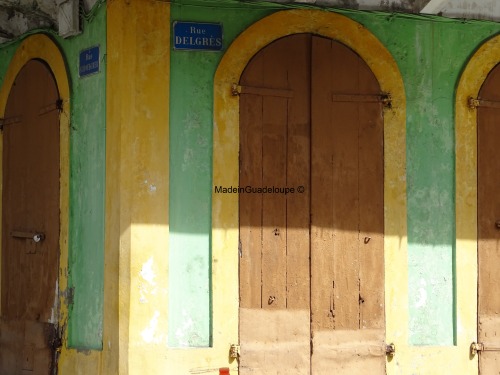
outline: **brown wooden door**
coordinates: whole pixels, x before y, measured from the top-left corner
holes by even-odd
[[[500,108],[480,106],[477,113],[478,157],[478,341],[488,348],[500,348],[500,295],[499,291],[500,279],[500,161],[498,155],[500,135]],[[480,91],[479,98],[485,100],[500,103],[500,66],[497,65],[489,74]],[[483,375],[500,373],[500,350],[479,352],[479,372]]]
[[[240,210],[240,374],[381,374],[385,373],[384,265],[383,244],[383,121],[379,84],[363,60],[350,49],[332,40],[307,34],[300,34],[283,38],[264,48],[250,61],[241,78],[240,113],[240,188],[245,190],[239,194]],[[294,189],[293,193],[271,192],[259,194],[255,188],[286,188]]]
[[[0,344],[0,374],[53,374],[55,370],[55,348],[57,344],[58,303],[57,282],[59,263],[59,133],[58,89],[51,72],[43,62],[31,60],[22,69],[16,78],[7,101],[3,131],[2,220],[2,258]],[[32,238],[37,234],[42,234],[41,238]]]

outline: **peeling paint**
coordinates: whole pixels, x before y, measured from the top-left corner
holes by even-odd
[[[49,322],[53,324],[57,324],[58,323],[59,315],[59,278],[56,279],[54,298],[53,306],[51,310],[51,316],[49,320]]]
[[[427,292],[425,288],[426,287],[426,283],[425,279],[421,279],[420,282],[421,287],[418,289],[419,293],[420,294],[416,297],[418,298],[415,304],[415,306],[416,308],[425,307],[427,300]]]
[[[156,310],[153,317],[151,319],[148,326],[141,333],[144,342],[149,343],[161,343],[163,340],[163,335],[161,335],[157,336],[156,333],[158,325],[158,320],[160,316],[160,312]]]
[[[142,269],[140,273],[141,277],[145,280],[152,286],[156,286],[156,284],[155,279],[156,275],[153,269],[153,257],[150,257],[147,262],[143,263]]]

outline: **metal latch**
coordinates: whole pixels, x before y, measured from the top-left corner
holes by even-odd
[[[44,233],[23,232],[21,232],[23,231],[14,231],[10,233],[11,236],[15,238],[30,239],[34,241],[36,243],[40,242],[45,239],[45,237]]]
[[[394,342],[386,345],[385,352],[388,357],[393,358],[395,355],[396,350]]]
[[[240,355],[240,345],[235,344],[231,344],[229,353],[229,357],[232,358],[238,358]]]
[[[482,351],[500,351],[500,347],[490,347],[486,346],[482,343],[476,342],[472,342],[470,348],[470,354],[473,356]]]

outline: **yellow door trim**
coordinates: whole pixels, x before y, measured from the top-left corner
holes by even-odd
[[[403,82],[396,62],[379,40],[362,25],[346,17],[330,12],[315,10],[292,10],[275,13],[253,24],[235,39],[222,59],[216,72],[214,84],[214,114],[213,185],[237,186],[239,178],[238,154],[239,150],[239,102],[237,97],[231,95],[231,85],[238,82],[245,66],[256,53],[272,41],[287,35],[299,33],[311,33],[337,40],[357,52],[369,66],[378,80],[382,90],[390,93],[393,100],[392,108],[384,112],[384,140],[385,166],[384,189],[385,213],[385,245],[386,325],[387,339],[395,343],[398,356],[406,350],[408,334],[408,295],[406,189],[406,134],[405,130],[406,106]],[[213,191],[212,221],[213,332],[214,351],[227,357],[228,343],[238,343],[238,313],[239,299],[238,276],[238,194],[217,194]],[[388,363],[388,373],[396,373],[397,360]],[[237,364],[233,362],[231,366],[237,370]]]

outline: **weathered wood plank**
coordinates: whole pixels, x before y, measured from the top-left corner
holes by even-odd
[[[334,252],[335,262],[334,269],[335,287],[336,319],[335,329],[357,329],[359,325],[359,188],[358,184],[359,168],[358,142],[359,128],[359,103],[337,103],[333,102],[330,108],[332,121],[328,125],[333,128],[333,135],[331,140],[333,184],[332,188],[334,203],[333,209],[334,221]],[[349,93],[357,93],[359,89],[359,57],[342,44],[332,41],[329,59],[332,75],[330,85],[334,92]]]
[[[331,105],[330,96],[325,94],[331,92],[331,73],[329,55],[331,41],[323,38],[312,37],[312,68],[311,119],[312,123],[311,138],[311,252],[311,319],[313,332],[322,329],[331,329],[335,327],[336,302],[334,298],[334,224],[333,210],[334,200],[332,187],[333,183],[331,140],[333,136],[333,131],[331,113],[328,109]],[[323,56],[326,50],[329,56]]]
[[[310,272],[309,265],[310,243],[309,233],[310,211],[310,45],[311,35],[303,34],[287,39],[287,48],[288,82],[296,94],[288,104],[287,161],[286,186],[296,189],[294,193],[287,195],[287,253],[286,257],[287,267],[287,308],[310,309]],[[298,186],[303,186],[305,190],[302,194],[297,192]]]
[[[383,114],[382,103],[364,103],[359,105],[359,124],[360,128],[359,137],[359,212],[360,240],[359,244],[360,264],[359,278],[360,282],[360,329],[381,329],[385,328],[384,304],[384,209],[383,205],[384,199],[383,183],[384,179],[383,128]],[[373,74],[365,64],[359,64],[359,92],[366,94],[379,93],[380,88]]]

